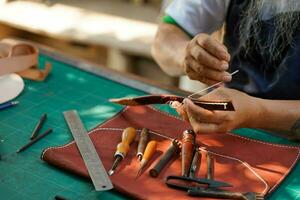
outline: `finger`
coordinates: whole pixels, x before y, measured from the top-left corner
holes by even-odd
[[[192,126],[194,131],[199,134],[203,134],[216,133],[222,133],[227,132],[226,130],[222,130],[221,125],[212,123],[202,123],[192,124],[191,122],[191,126]]]
[[[192,72],[202,73],[202,72],[204,68],[203,69],[203,65],[200,64],[199,61],[198,61],[191,56],[187,58],[186,57],[185,63],[186,67],[190,68],[194,71]]]
[[[204,65],[207,66],[216,70],[218,70],[222,71],[227,70],[229,66],[227,62],[221,60],[216,57],[208,52],[207,51],[207,50],[202,48],[198,46],[195,46],[191,48],[190,52],[192,56],[194,59],[202,64],[206,64]]]
[[[203,76],[211,80],[213,80],[219,82],[230,82],[232,79],[232,75],[227,72],[215,70],[207,68],[202,72],[202,74]]]
[[[176,101],[174,102],[173,102],[171,106],[174,108],[175,108],[176,111],[184,120],[189,121],[188,116],[185,110],[185,106],[182,104]]]
[[[212,85],[217,83],[219,81],[212,80],[206,77],[199,75],[199,73],[197,73],[194,71],[190,70],[187,74],[188,77],[192,80],[196,80],[208,85]]]
[[[196,105],[189,99],[185,99],[184,101],[185,109],[189,118],[193,118],[197,120],[198,122],[213,123],[220,123],[224,121],[223,115],[217,114],[215,112],[204,109]]]
[[[225,61],[228,62],[230,61],[230,55],[228,52],[226,46],[221,43],[215,39],[211,37],[204,38],[204,39],[199,37],[197,41],[197,43],[205,49],[211,54],[215,56],[220,59]]]

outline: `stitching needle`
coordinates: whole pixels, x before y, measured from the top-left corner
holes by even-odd
[[[214,84],[206,88],[205,88],[198,92],[192,94],[187,97],[190,98],[195,95],[199,94],[206,91],[219,85],[225,82],[221,81],[219,82]],[[237,70],[235,71],[230,74],[232,76],[239,72],[239,70]]]

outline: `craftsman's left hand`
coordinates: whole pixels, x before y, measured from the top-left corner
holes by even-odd
[[[250,96],[245,93],[232,89],[221,87],[216,89],[208,94],[198,99],[208,101],[232,101],[235,111],[212,111],[204,109],[196,105],[189,99],[185,99],[183,104],[176,108],[177,112],[186,120],[190,122],[191,125],[196,133],[222,133],[227,132],[234,129],[244,127],[252,127],[259,118],[261,110],[260,107],[260,99]]]

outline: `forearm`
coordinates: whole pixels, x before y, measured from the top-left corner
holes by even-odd
[[[152,48],[152,54],[155,60],[166,73],[172,76],[178,76],[184,74],[182,65],[184,58],[185,53],[185,49],[187,45],[190,40],[189,36],[176,26],[172,24],[160,23],[158,29]]]
[[[253,121],[252,128],[259,128],[268,130],[272,130],[288,132],[295,137],[300,138],[300,100],[293,101],[285,100],[272,100],[258,99],[258,103],[260,108],[259,112],[257,112],[257,117]]]

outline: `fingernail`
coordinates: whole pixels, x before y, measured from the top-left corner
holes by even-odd
[[[185,104],[190,104],[190,99],[186,98],[183,100],[184,105]]]
[[[221,67],[223,70],[227,70],[229,68],[229,64],[227,63],[223,63],[221,66]]]
[[[229,61],[229,54],[224,52],[221,52],[221,56],[223,59],[227,61],[228,59]]]
[[[229,73],[226,73],[223,77],[223,81],[227,82],[231,81],[232,77]]]

